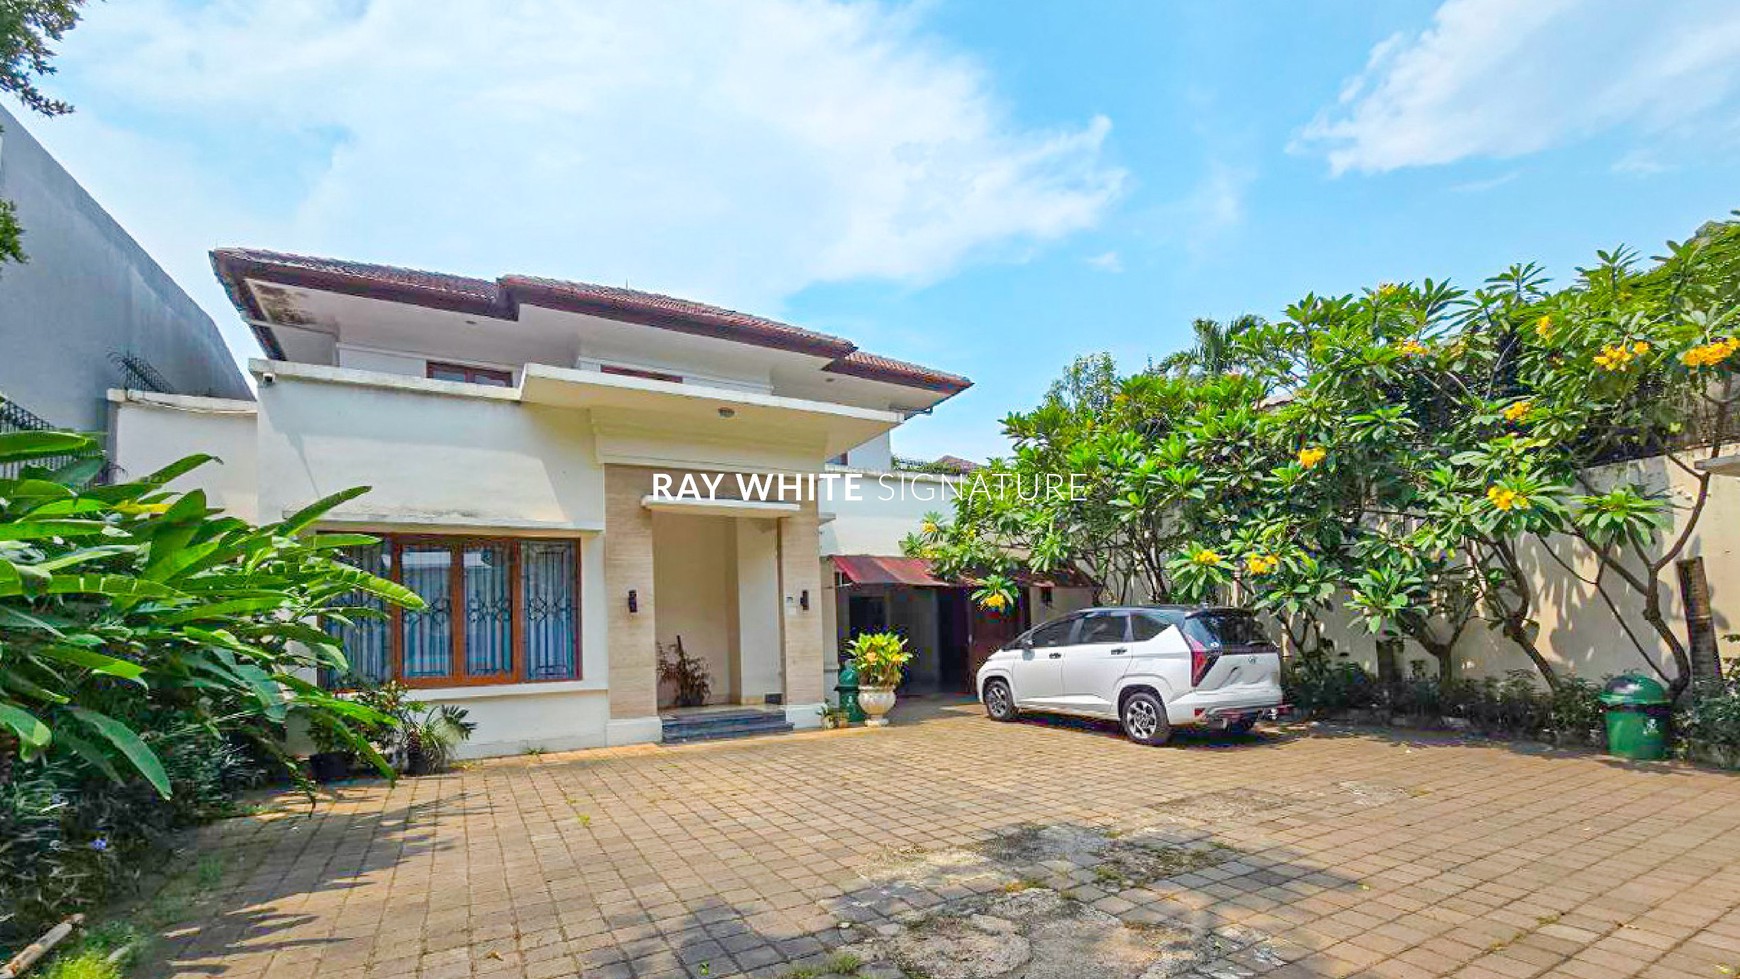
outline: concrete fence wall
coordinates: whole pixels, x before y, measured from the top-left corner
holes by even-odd
[[[1617,672],[1649,669],[1645,655],[1674,674],[1670,651],[1642,618],[1643,597],[1609,572],[1599,579],[1622,616],[1616,616],[1593,583],[1600,569],[1595,557],[1580,543],[1562,536],[1550,540],[1557,559],[1538,543],[1530,542],[1519,550],[1524,567],[1538,583],[1539,646],[1560,673],[1596,680]],[[1740,478],[1715,476],[1697,528],[1680,558],[1703,557],[1718,636],[1740,632]],[[1652,492],[1668,491],[1674,507],[1672,525],[1658,538],[1654,553],[1659,555],[1684,531],[1696,493],[1696,479],[1664,456],[1601,467],[1586,474],[1594,487],[1601,489],[1633,482]],[[1470,676],[1501,675],[1510,670],[1535,670],[1520,648],[1478,619],[1470,623],[1455,648],[1458,669]],[[1327,634],[1367,666],[1376,667],[1376,640],[1348,616],[1339,613],[1327,617]],[[1688,642],[1685,613],[1674,568],[1671,564],[1659,575],[1663,611],[1681,642]],[[1410,660],[1432,660],[1424,650],[1409,641],[1404,647],[1402,670]],[[1718,642],[1725,660],[1740,656],[1740,643]],[[1627,628],[1643,644],[1642,652],[1627,634]],[[1698,457],[1679,456],[1688,467]]]

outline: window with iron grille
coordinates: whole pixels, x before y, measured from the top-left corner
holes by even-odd
[[[379,544],[344,549],[343,560],[416,591],[427,604],[421,612],[390,608],[371,596],[356,592],[334,604],[370,611],[327,617],[326,630],[344,643],[354,678],[327,678],[330,686],[358,680],[381,682],[394,678],[410,686],[451,686],[579,679],[581,637],[579,543],[568,539],[467,538],[385,534]]]

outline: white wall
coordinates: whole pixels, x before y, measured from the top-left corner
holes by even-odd
[[[1585,549],[1555,537],[1558,556],[1576,570],[1575,576],[1533,541],[1518,552],[1523,568],[1540,579],[1539,637],[1537,645],[1560,672],[1597,681],[1608,674],[1649,668],[1589,580],[1594,578],[1597,564]],[[1703,556],[1718,637],[1740,629],[1740,479],[1715,477],[1698,530],[1681,557]],[[1606,466],[1588,473],[1592,484],[1602,489],[1623,482],[1640,482],[1653,491],[1669,490],[1676,505],[1672,528],[1657,541],[1673,540],[1682,531],[1694,481],[1663,458]],[[1457,669],[1469,676],[1499,676],[1511,670],[1537,671],[1524,654],[1500,633],[1478,620],[1471,622],[1456,647]],[[1641,618],[1642,599],[1608,574],[1608,590],[1653,658],[1674,673],[1669,652]],[[1375,639],[1340,609],[1324,617],[1327,635],[1366,666],[1375,668]],[[1687,639],[1684,614],[1673,566],[1663,572],[1663,612],[1682,643]],[[1435,661],[1413,642],[1404,643],[1402,670],[1406,675],[1411,660],[1422,660],[1435,669]],[[1727,660],[1740,653],[1735,643],[1718,642]]]
[[[427,360],[423,356],[398,352],[355,347],[341,343],[337,345],[338,367],[416,377],[427,377]]]
[[[819,508],[825,521],[821,528],[820,553],[825,556],[835,554],[864,554],[882,556],[898,556],[902,554],[900,542],[903,537],[918,530],[925,515],[934,512],[948,519],[953,515],[955,494],[962,484],[958,479],[927,474],[900,473],[863,476],[859,483],[859,500],[820,500]]]
[[[458,753],[465,759],[519,754],[530,750],[561,751],[605,746],[608,715],[608,692],[601,688],[586,689],[582,683],[554,683],[412,691],[415,698],[427,702],[455,703],[465,708],[478,729]]]
[[[845,465],[850,468],[864,471],[881,473],[892,470],[893,463],[890,433],[885,433],[848,451]]]
[[[672,650],[680,634],[686,654],[707,664],[712,689],[708,703],[733,703],[737,696],[732,665],[737,646],[737,604],[732,587],[736,574],[734,521],[730,518],[658,512],[653,515],[653,550],[656,639]],[[661,700],[675,692],[661,689]]]
[[[603,471],[594,458],[593,437],[585,411],[521,405],[504,389],[478,389],[502,395],[439,393],[464,386],[406,378],[401,389],[282,377],[260,386],[259,465],[261,519],[269,520],[330,493],[362,484],[372,491],[335,511],[335,517],[378,519],[386,524],[453,528],[598,529],[603,522]]]
[[[771,520],[738,518],[734,521],[736,570],[735,576],[740,680],[737,692],[749,701],[783,692],[782,624],[778,553],[778,523]]]
[[[1029,604],[1031,626],[1036,626],[1093,605],[1093,592],[1091,588],[1056,587],[1051,589],[1051,605],[1045,604],[1042,597],[1043,589],[1029,586],[1026,590]]]
[[[255,405],[251,402],[111,391],[110,395],[109,456],[127,478],[144,477],[191,454],[209,454],[219,458],[168,484],[171,490],[205,489],[208,501],[231,515],[253,522],[258,522],[258,482]]]

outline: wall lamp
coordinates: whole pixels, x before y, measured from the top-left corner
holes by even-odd
[[[638,608],[637,591],[634,589],[630,589],[627,594],[627,606],[628,610],[631,614],[638,613]]]

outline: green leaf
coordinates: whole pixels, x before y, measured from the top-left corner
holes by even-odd
[[[98,594],[118,598],[141,599],[164,599],[180,597],[180,593],[164,585],[123,575],[90,574],[86,575],[57,575],[51,579],[46,590],[48,594]]]
[[[31,758],[50,743],[51,733],[47,725],[25,710],[10,704],[0,703],[0,723],[12,729],[20,740],[24,757]]]
[[[73,433],[53,431],[25,431],[0,434],[0,462],[13,462],[71,454],[96,449],[96,442],[91,438]]]
[[[35,540],[59,537],[89,536],[103,533],[110,526],[102,521],[67,519],[45,519],[0,523],[0,540]]]
[[[375,576],[357,568],[336,564],[322,575],[330,581],[345,583],[353,589],[372,594],[412,611],[420,611],[426,607],[424,600],[415,592],[397,583]]]
[[[118,783],[123,781],[118,771],[100,749],[82,738],[63,730],[56,737],[57,743],[69,749],[76,755],[113,781]]]
[[[130,727],[100,712],[80,707],[68,707],[69,712],[100,734],[118,749],[141,775],[145,777],[164,799],[170,798],[171,790],[167,774],[159,758]]]
[[[371,487],[359,486],[335,493],[314,502],[291,515],[275,528],[275,532],[285,536],[296,536],[331,510],[370,491]]]
[[[139,664],[78,647],[64,644],[50,644],[34,650],[38,655],[79,666],[96,672],[136,682],[143,686],[145,669]]]
[[[186,622],[273,611],[284,606],[284,598],[248,598],[223,601],[160,613],[155,617],[160,624],[170,625]]]

